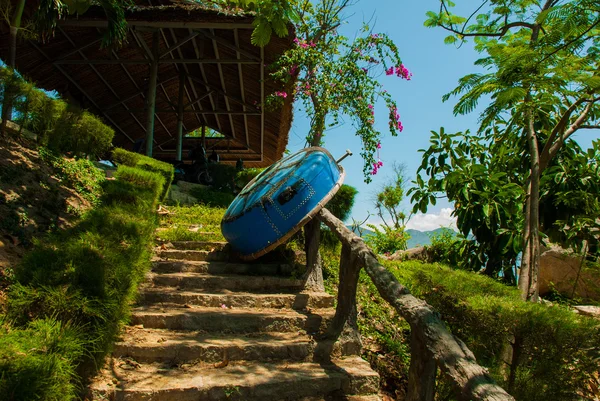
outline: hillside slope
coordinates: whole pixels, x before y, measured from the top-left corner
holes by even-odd
[[[89,210],[100,194],[100,185],[105,175],[94,167],[88,160],[67,159],[53,155],[44,150],[39,150],[34,142],[20,142],[4,138],[0,140],[0,217],[0,291],[0,297],[6,285],[12,269],[31,246],[34,240],[45,234],[72,225],[85,210]]]

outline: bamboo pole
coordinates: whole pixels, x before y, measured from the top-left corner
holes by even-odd
[[[152,157],[153,152],[154,130],[154,123],[156,103],[156,93],[158,69],[158,63],[159,41],[158,30],[152,33],[152,61],[150,69],[150,79],[147,100],[147,118],[146,141],[146,156]]]

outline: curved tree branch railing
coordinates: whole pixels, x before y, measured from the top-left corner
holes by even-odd
[[[375,255],[363,241],[324,207],[316,217],[330,228],[342,242],[342,251],[340,263],[340,282],[338,292],[338,303],[334,319],[326,334],[329,339],[336,340],[345,327],[356,328],[356,292],[360,269],[364,267],[380,294],[411,326],[411,356],[407,401],[433,401],[435,393],[435,385],[437,366],[450,379],[458,396],[463,400],[486,401],[514,401],[513,397],[493,381],[486,369],[477,364],[475,357],[463,342],[450,333],[436,311],[424,301],[417,298],[410,294],[409,290],[398,282],[394,275],[382,266]]]

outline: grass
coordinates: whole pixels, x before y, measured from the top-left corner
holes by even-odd
[[[14,400],[68,400],[77,398],[82,388],[83,375],[91,373],[102,360],[121,328],[129,318],[130,306],[136,295],[138,285],[149,268],[155,228],[158,224],[155,211],[166,184],[164,176],[138,168],[120,166],[115,176],[117,180],[104,182],[100,206],[86,213],[77,225],[39,240],[15,270],[15,283],[10,288],[6,313],[2,321],[3,334],[0,343],[0,398]]]

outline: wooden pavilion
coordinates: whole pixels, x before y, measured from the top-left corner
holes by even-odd
[[[127,43],[119,49],[100,49],[102,34],[108,25],[103,10],[92,8],[82,15],[59,21],[54,37],[47,42],[21,41],[17,50],[16,68],[43,88],[56,91],[64,97],[96,113],[115,129],[115,145],[130,149],[144,142],[146,154],[162,159],[182,160],[201,138],[186,138],[186,134],[202,127],[208,127],[222,134],[223,138],[205,138],[207,150],[217,152],[223,162],[235,163],[240,158],[250,167],[266,167],[281,158],[286,147],[292,118],[292,96],[284,99],[283,105],[273,109],[262,106],[269,94],[286,89],[269,78],[268,67],[282,53],[292,45],[292,35],[281,39],[274,34],[266,48],[251,45],[252,15],[224,10],[179,0],[135,0],[135,5],[126,12],[128,27]],[[0,57],[6,59],[8,52],[8,29],[4,26],[0,38]]]

